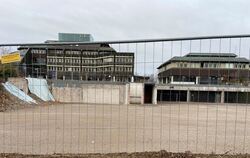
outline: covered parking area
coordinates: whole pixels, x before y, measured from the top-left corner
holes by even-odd
[[[197,102],[218,103],[250,103],[250,87],[244,86],[238,86],[216,85],[176,85],[168,84],[162,85],[164,84],[159,84],[154,86],[153,93],[153,104],[157,104],[159,102]]]
[[[187,91],[179,90],[158,90],[157,93],[157,101],[163,102],[162,101],[178,102],[186,102],[187,100]]]

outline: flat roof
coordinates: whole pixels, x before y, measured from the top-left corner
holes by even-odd
[[[33,49],[58,49],[75,50],[98,50],[111,51],[115,51],[114,49],[107,44],[97,44],[81,45],[67,45],[65,46],[61,45],[57,45],[57,43],[53,44],[55,45],[39,45],[35,46],[37,45],[29,46],[22,46],[18,48],[19,50],[24,49],[32,48]],[[60,43],[59,41],[58,43]]]
[[[237,55],[233,53],[197,53],[193,52],[192,53],[188,53],[188,54],[184,56],[186,57],[237,57]]]
[[[18,48],[19,51],[23,50],[34,49],[40,49],[57,50],[63,50],[80,51],[90,51],[105,52],[109,52],[117,54],[134,54],[134,52],[118,52],[113,48],[111,47],[107,44],[98,44],[80,45],[60,45],[54,44],[56,45],[40,45],[26,46],[22,46]]]
[[[184,56],[176,56],[167,61],[160,65],[157,69],[159,69],[164,66],[172,62],[221,62],[226,63],[224,62],[235,63],[250,63],[250,60],[247,59],[243,57],[237,57],[237,55],[232,53],[190,53]]]

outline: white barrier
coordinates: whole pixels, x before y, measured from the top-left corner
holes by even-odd
[[[28,87],[30,92],[38,97],[44,101],[55,101],[54,97],[53,96],[49,90],[47,82],[45,79],[31,78],[26,78],[28,81]]]
[[[36,105],[36,101],[22,91],[18,88],[12,84],[8,82],[4,83],[2,83],[2,84],[7,91],[21,100],[22,100],[29,103],[35,103]]]

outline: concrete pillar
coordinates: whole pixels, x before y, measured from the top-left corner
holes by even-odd
[[[134,76],[131,77],[131,81],[133,84],[134,80]]]
[[[129,104],[129,89],[130,91],[129,86],[130,88],[129,84],[126,84],[124,89],[125,89],[124,95],[125,93],[124,100],[124,104]]]
[[[152,100],[153,104],[157,104],[157,87],[155,85],[153,88],[153,95]]]
[[[191,98],[190,94],[190,90],[188,90],[187,93],[187,102],[190,102],[190,96]]]
[[[170,83],[173,83],[174,82],[174,78],[175,77],[171,76],[171,80]]]
[[[224,103],[225,99],[225,92],[223,90],[221,93],[221,103]]]
[[[199,84],[199,77],[197,75],[196,79],[196,83],[194,84]]]

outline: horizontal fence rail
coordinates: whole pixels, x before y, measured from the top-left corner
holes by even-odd
[[[209,36],[205,36],[187,37],[169,38],[150,39],[146,39],[130,40],[112,41],[105,41],[87,42],[59,42],[41,43],[12,43],[0,44],[0,47],[11,46],[33,46],[52,45],[78,45],[97,44],[119,44],[138,43],[144,43],[157,42],[161,42],[178,41],[182,41],[199,40],[216,39],[220,39],[239,38],[249,38],[250,36],[250,34],[244,34],[240,35],[225,35]]]

